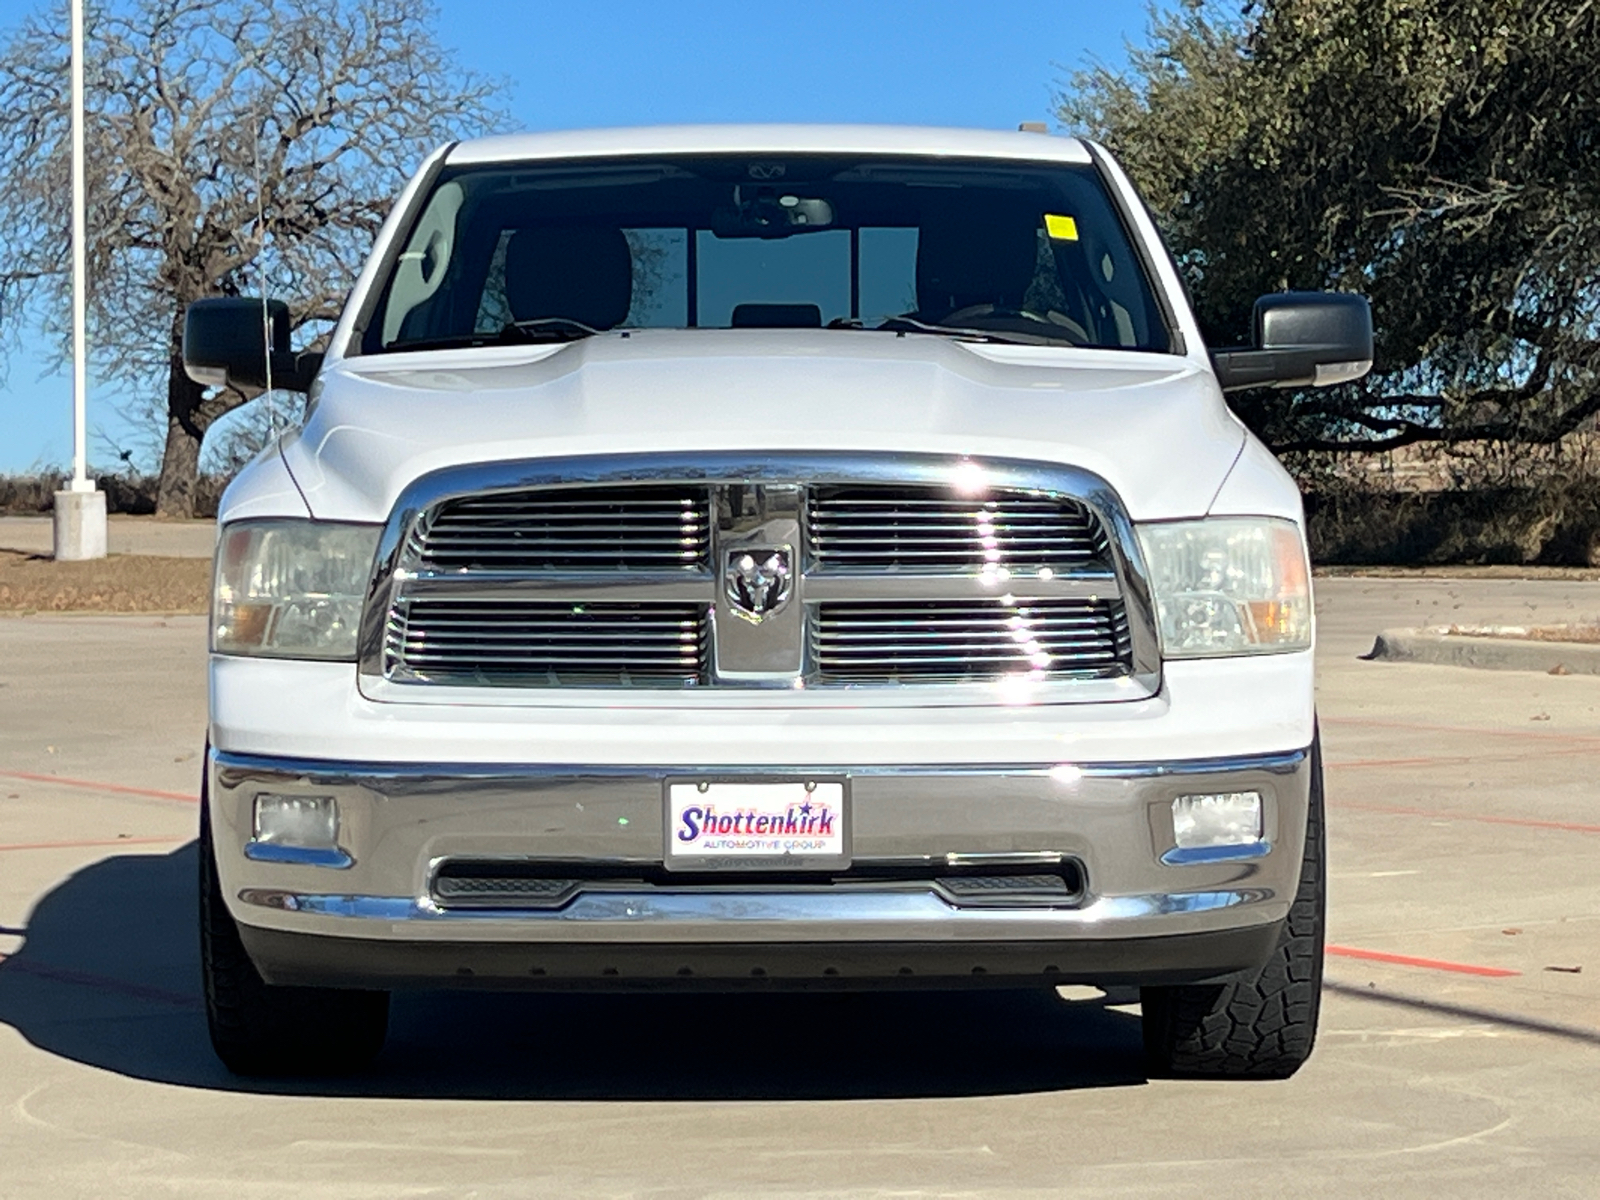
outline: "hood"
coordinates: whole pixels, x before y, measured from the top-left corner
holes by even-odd
[[[855,331],[661,330],[604,335],[557,346],[517,346],[365,356],[330,364],[318,381],[320,395],[305,428],[283,444],[283,458],[316,518],[382,522],[405,485],[430,471],[459,464],[577,455],[672,451],[902,451],[1004,457],[1073,465],[1097,473],[1115,488],[1136,521],[1204,515],[1244,445],[1246,434],[1228,411],[1212,377],[1191,359],[1156,354],[982,344],[940,337]]]

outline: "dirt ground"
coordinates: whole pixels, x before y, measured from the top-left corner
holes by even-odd
[[[84,562],[57,562],[47,556],[0,550],[0,613],[63,612],[136,613],[205,613],[209,606],[211,564],[207,559],[122,554]]]

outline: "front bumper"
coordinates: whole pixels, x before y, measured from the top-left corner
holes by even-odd
[[[643,982],[865,982],[1035,981],[1158,982],[1211,978],[1257,965],[1269,954],[1298,886],[1310,777],[1306,751],[1217,759],[1063,764],[829,767],[851,779],[854,863],[936,866],[952,857],[1056,854],[1081,868],[1083,887],[1070,903],[967,906],[903,873],[893,884],[768,882],[748,875],[710,883],[643,882],[662,857],[662,787],[684,767],[345,763],[212,751],[209,796],[220,882],[252,956],[269,982],[388,987],[436,983],[602,986]],[[438,905],[432,886],[440,863],[459,859],[582,863],[638,869],[642,882],[583,889],[553,908],[455,909]],[[1182,793],[1252,790],[1264,796],[1264,840],[1223,860],[1172,862],[1171,801]],[[255,797],[262,792],[334,796],[340,808],[341,852],[317,862],[248,857]],[[807,769],[707,770],[720,778]]]

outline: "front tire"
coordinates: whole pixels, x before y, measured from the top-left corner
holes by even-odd
[[[216,869],[208,796],[202,793],[199,870],[201,957],[209,1032],[214,1051],[232,1073],[249,1076],[346,1074],[368,1066],[380,1051],[386,1037],[389,1000],[388,992],[276,986],[266,984],[249,958],[221,892]]]
[[[1267,1079],[1288,1079],[1308,1059],[1314,1046],[1320,1006],[1324,945],[1326,868],[1320,738],[1316,738],[1311,749],[1311,780],[1305,847],[1297,893],[1274,952],[1264,967],[1222,985],[1148,987],[1141,989],[1142,1023],[1147,1072],[1153,1077],[1193,1077]]]

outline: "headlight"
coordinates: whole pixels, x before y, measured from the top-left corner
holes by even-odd
[[[223,529],[219,546],[212,614],[212,649],[218,653],[289,658],[354,661],[363,603],[382,527],[294,519],[232,522]]]
[[[1138,530],[1156,600],[1164,657],[1183,658],[1280,652],[1305,649],[1312,643],[1312,611],[1306,551],[1297,525],[1279,518],[1225,518],[1141,525]]]

